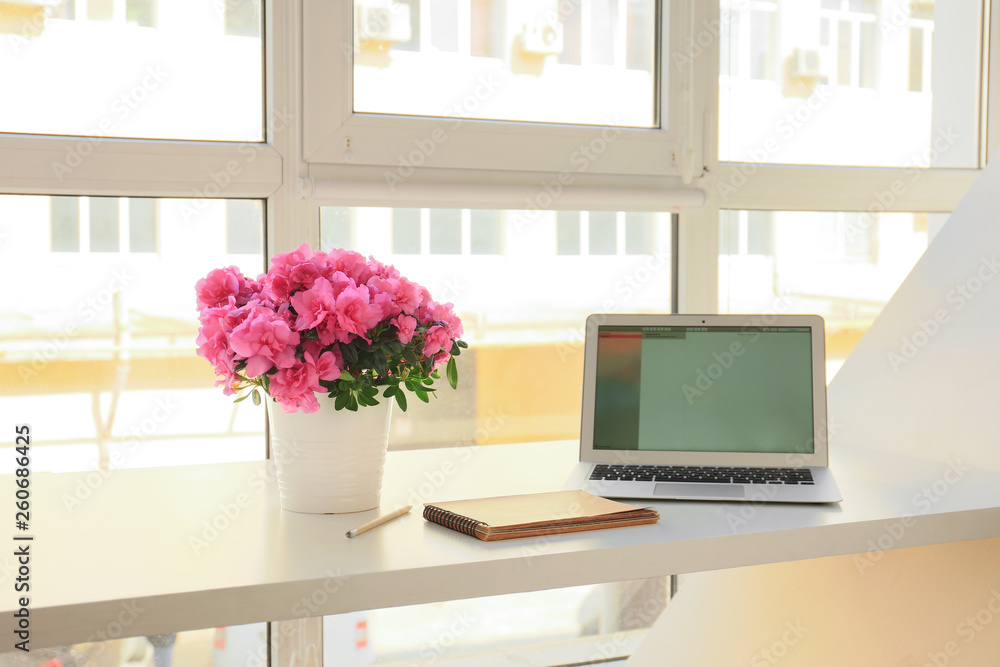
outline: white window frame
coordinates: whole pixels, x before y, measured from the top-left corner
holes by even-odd
[[[679,267],[678,312],[715,313],[718,309],[719,278],[717,260],[719,245],[719,210],[822,211],[866,211],[876,202],[875,193],[891,191],[894,183],[902,181],[910,185],[886,207],[885,211],[924,213],[950,213],[969,189],[986,163],[989,138],[996,145],[1000,144],[1000,104],[988,105],[989,99],[1000,94],[1000,0],[984,0],[980,23],[984,43],[981,52],[981,87],[979,120],[978,157],[975,168],[922,168],[915,183],[913,169],[891,168],[761,164],[749,162],[720,162],[717,157],[718,90],[707,91],[714,98],[704,124],[708,130],[704,136],[707,174],[694,182],[706,190],[705,206],[682,211],[677,249]],[[710,22],[719,19],[719,2],[705,2]],[[731,192],[720,193],[720,185],[745,181],[744,185]],[[718,49],[705,57],[716,62],[712,65],[718,73]]]
[[[595,141],[602,145],[601,157],[582,173],[573,172],[573,182],[560,197],[558,208],[586,208],[599,198],[608,209],[623,194],[649,198],[649,203],[670,210],[675,204],[698,205],[703,199],[696,190],[684,192],[684,183],[704,170],[701,137],[703,112],[690,93],[700,57],[679,66],[664,49],[658,49],[658,101],[662,128],[646,129],[368,114],[353,112],[353,3],[303,0],[303,152],[307,166],[301,196],[354,206],[370,202],[428,206],[442,197],[441,183],[462,201],[495,207],[524,208],[524,201],[546,181],[569,169],[570,155]],[[420,156],[422,163],[401,187],[388,187],[385,175],[420,142],[434,136],[447,136],[447,149]],[[673,0],[659,16],[659,34],[669,35],[670,44],[679,44],[694,22],[695,0]],[[680,197],[669,197],[674,190],[681,190]]]

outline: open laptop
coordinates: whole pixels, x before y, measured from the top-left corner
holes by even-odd
[[[626,498],[829,503],[843,499],[828,467],[824,330],[823,318],[815,315],[595,315],[588,317],[586,325],[580,463],[565,486],[612,498]]]

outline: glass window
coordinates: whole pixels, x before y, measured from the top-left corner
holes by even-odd
[[[92,197],[86,200],[89,204],[89,222],[90,252],[118,252],[120,248],[120,233],[119,202],[118,198]]]
[[[80,248],[80,201],[78,197],[50,197],[50,233],[51,237],[50,248],[52,252],[78,252]]]
[[[938,223],[947,216],[905,213],[749,211],[727,210],[720,213],[719,313],[817,313],[826,319],[827,379],[831,379],[856,344],[928,246],[928,217]]]
[[[471,210],[470,215],[470,250],[473,255],[496,255],[502,253],[503,243],[503,225],[502,212],[493,210]]]
[[[0,103],[0,132],[161,139],[256,141],[263,140],[263,52],[260,31],[259,0],[227,0],[215,3],[198,0],[126,0],[91,0],[59,3],[51,14],[46,13],[47,2],[30,2],[25,6],[38,9],[37,16],[0,31],[0,89],[17,104]],[[76,157],[86,159],[95,146],[85,143]]]
[[[129,236],[129,252],[157,252],[158,248],[157,237],[157,204],[155,199],[149,198],[128,198]]]
[[[566,0],[562,2],[516,2],[512,0],[424,0],[420,2],[355,2],[354,112],[641,127],[659,126],[656,110],[656,72],[657,2],[653,0]]]
[[[255,200],[240,200],[234,199],[225,201],[226,217],[226,252],[232,254],[262,254],[263,240],[261,230],[261,222],[263,215],[262,202]]]
[[[198,321],[193,286],[212,269],[234,265],[253,277],[264,271],[263,254],[231,253],[227,248],[227,202],[219,200],[48,197],[33,195],[0,195],[0,260],[11,276],[32,276],[32,290],[14,290],[0,305],[0,331],[4,331],[0,361],[0,411],[36,426],[33,471],[74,471],[260,459],[264,457],[263,410],[249,401],[236,404],[215,385],[216,378],[208,361],[196,355]],[[255,228],[247,231],[260,249],[263,230],[263,208],[258,200],[248,210],[256,211]],[[13,457],[0,457],[0,474],[12,472]],[[148,228],[152,219],[155,235],[132,234],[133,228]],[[101,251],[102,244],[116,244],[120,252]],[[128,211],[128,224],[119,224],[118,213]],[[39,300],[38,294],[58,294],[60,298]],[[150,252],[149,241],[157,242],[157,252]],[[72,226],[77,214],[82,225]]]
[[[665,213],[579,212],[488,210],[363,208],[351,208],[353,249],[396,267],[405,276],[425,286],[436,300],[453,303],[463,322],[469,349],[458,358],[460,370],[459,391],[442,390],[430,404],[393,416],[389,448],[538,441],[579,437],[583,321],[592,312],[669,312],[671,307],[671,215]],[[615,250],[607,254],[580,253],[581,217]],[[500,234],[489,234],[491,253],[477,254],[474,241],[458,246],[463,223],[468,229],[500,227]],[[423,232],[432,242],[423,249],[411,242]],[[629,250],[616,238],[629,236],[625,228],[633,228]],[[331,219],[321,214],[321,239]],[[527,379],[521,370],[527,366],[537,370]],[[440,236],[438,251],[434,244],[434,234]]]
[[[346,207],[336,207],[330,206],[321,208],[320,212],[321,218],[321,246],[331,248],[350,248],[353,244],[352,235],[351,210]]]
[[[579,255],[581,252],[581,242],[580,238],[581,226],[581,216],[579,212],[559,211],[557,214],[557,228],[556,232],[557,246],[557,254],[562,255]]]
[[[397,254],[421,254],[421,209],[406,209],[398,208],[392,210],[392,253]],[[324,226],[321,217],[321,234]]]
[[[457,209],[431,209],[429,213],[430,233],[430,254],[460,254],[462,250],[462,211]]]
[[[783,164],[903,167],[978,167],[978,118],[980,79],[973,73],[980,67],[979,10],[964,4],[902,0],[825,0],[819,4],[721,0],[722,17],[719,104],[719,160],[728,161]],[[933,65],[936,72],[932,83],[932,45],[948,59]]]
[[[617,213],[604,211],[598,212],[590,211],[588,217],[589,251],[590,255],[613,255],[617,253]]]

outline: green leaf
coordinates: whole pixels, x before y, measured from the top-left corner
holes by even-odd
[[[354,377],[348,370],[344,369],[341,374],[339,379],[349,382],[354,382]]]
[[[419,389],[415,391],[416,396],[422,401],[429,404],[429,397],[427,392],[423,390]]]
[[[234,398],[234,403],[239,403],[247,399],[250,395],[250,393],[248,393],[242,395],[235,399]]]
[[[262,400],[259,391],[255,388],[251,393],[254,404],[258,406],[261,405]]]
[[[418,361],[415,351],[411,348],[407,347],[402,352],[402,356],[405,361],[412,366],[417,366],[419,362]]]
[[[399,406],[401,410],[405,412],[407,408],[407,403],[404,391],[397,391],[395,394],[396,401]]]
[[[347,409],[350,411],[356,412],[359,406],[356,397],[350,394],[347,405]]]
[[[340,343],[340,347],[343,358],[349,363],[355,363],[358,359],[357,349],[351,344]]]
[[[349,392],[343,392],[338,395],[335,400],[335,410],[341,410],[346,407],[350,396]]]
[[[388,398],[394,395],[398,392],[398,385],[389,385],[384,391],[382,396]]]
[[[453,389],[457,389],[458,377],[457,367],[455,357],[451,357],[448,362],[446,368],[447,379],[450,385]]]

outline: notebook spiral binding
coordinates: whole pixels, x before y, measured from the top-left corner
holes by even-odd
[[[425,506],[423,516],[427,520],[434,522],[460,532],[475,536],[475,528],[479,525],[485,525],[484,522],[475,520],[434,506]]]

